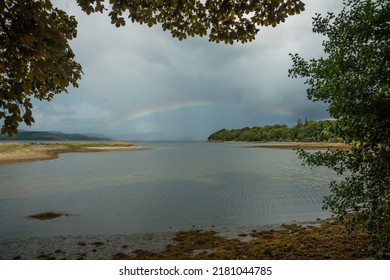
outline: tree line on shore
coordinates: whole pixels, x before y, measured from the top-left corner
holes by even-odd
[[[316,121],[312,120],[308,121],[307,119],[303,122],[299,118],[295,126],[289,127],[285,124],[268,125],[261,127],[247,127],[239,129],[230,129],[232,130],[222,129],[212,134],[208,137],[208,141],[257,141],[261,142],[266,141],[293,141],[316,142],[339,142],[342,140],[334,134],[334,128],[335,120],[326,120]]]

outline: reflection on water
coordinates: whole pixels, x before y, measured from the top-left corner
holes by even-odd
[[[323,196],[329,193],[328,184],[332,174],[327,169],[312,169],[302,166],[295,152],[290,150],[262,149],[241,149],[242,144],[223,143],[159,142],[146,142],[140,144],[156,148],[150,151],[132,152],[77,153],[62,155],[58,160],[7,165],[0,165],[0,237],[69,234],[101,234],[155,232],[169,231],[194,227],[263,225],[287,222],[294,220],[307,221],[327,217],[329,213],[321,210]],[[62,211],[78,215],[43,222],[28,220],[24,216],[46,211]]]

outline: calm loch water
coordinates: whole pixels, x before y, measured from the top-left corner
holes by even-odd
[[[129,152],[77,153],[64,154],[57,160],[6,165],[0,165],[0,238],[60,235],[137,233],[171,231],[190,228],[229,227],[274,224],[295,221],[309,221],[330,216],[328,212],[321,210],[323,196],[329,193],[328,184],[333,175],[326,169],[303,167],[295,152],[291,150],[265,149],[243,149],[241,143],[173,142],[144,142],[139,145],[155,148],[149,151]],[[25,219],[29,215],[47,211],[62,211],[76,215],[47,221],[36,221]]]

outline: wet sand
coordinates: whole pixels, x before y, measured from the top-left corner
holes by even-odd
[[[96,260],[110,260],[114,254],[121,252],[127,255],[131,255],[134,250],[160,251],[164,250],[167,245],[171,243],[175,233],[152,233],[148,234],[114,235],[94,235],[72,236],[71,235],[47,237],[13,238],[0,240],[0,259],[4,260],[21,259],[25,260],[48,259],[62,259],[75,260],[79,259]]]
[[[135,234],[119,234],[107,235],[103,234],[95,235],[75,235],[52,236],[20,237],[0,239],[0,260],[4,260],[21,259],[26,260],[47,259],[62,259],[75,260],[79,259],[96,260],[109,260],[118,256],[124,256],[136,259],[139,252],[158,253],[164,252],[167,247],[178,244],[177,239],[177,235],[185,232],[197,235],[198,231],[205,232],[214,231],[219,233],[217,235],[228,240],[235,239],[244,242],[252,240],[250,233],[255,231],[258,232],[278,229],[280,225],[274,225],[270,225],[239,227],[212,227],[208,229],[193,229],[188,231],[178,232],[143,233]],[[318,226],[326,220],[307,223],[303,225],[313,225]],[[194,254],[199,250],[194,245]]]

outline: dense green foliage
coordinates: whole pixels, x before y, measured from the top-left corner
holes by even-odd
[[[17,132],[18,124],[23,122],[30,126],[33,121],[31,98],[42,100],[51,100],[55,94],[64,93],[69,85],[77,86],[77,82],[81,74],[81,67],[74,59],[75,55],[67,42],[75,37],[77,33],[76,27],[77,23],[74,17],[70,17],[63,11],[53,7],[50,1],[34,1],[0,0],[0,120],[4,120],[1,133],[11,135]]]
[[[286,125],[269,125],[262,127],[253,127],[251,128],[247,127],[240,129],[235,129],[229,130],[223,129],[211,134],[208,138],[209,141],[307,141],[336,142],[338,141],[333,132],[333,127],[334,121],[324,120],[326,121],[305,121],[303,124],[299,118],[296,125],[290,128]]]
[[[351,151],[330,151],[311,154],[301,151],[300,155],[306,163],[312,166],[327,166],[339,174],[347,174],[346,180],[331,183],[332,194],[325,199],[325,207],[331,210],[342,218],[353,212],[351,225],[364,227],[370,231],[376,241],[373,248],[378,257],[390,257],[390,119],[390,92],[389,88],[390,74],[390,1],[386,0],[345,1],[345,7],[339,15],[329,14],[325,17],[318,15],[314,18],[313,31],[328,36],[323,43],[326,58],[305,60],[298,55],[292,55],[293,67],[289,70],[292,77],[304,77],[308,86],[308,98],[329,103],[329,114],[338,121],[335,124],[335,133],[349,143],[354,144]]]
[[[140,0],[134,1],[112,0],[108,1],[113,5],[104,5],[106,0],[77,0],[78,3],[86,13],[110,11],[111,22],[118,27],[126,24],[124,14],[133,22],[142,24],[146,24],[150,27],[156,24],[161,24],[162,30],[169,30],[172,36],[181,40],[185,39],[189,36],[201,36],[208,35],[211,42],[223,42],[233,44],[234,41],[244,43],[254,40],[259,30],[259,26],[272,26],[274,27],[284,21],[289,16],[297,14],[304,10],[305,4],[300,0],[208,0],[204,1],[196,0]]]
[[[55,94],[66,92],[70,85],[77,87],[77,83],[81,76],[81,66],[74,60],[75,56],[68,42],[77,36],[77,21],[73,16],[69,16],[63,11],[53,6],[51,0],[28,1],[24,0],[0,0],[0,118],[3,122],[1,133],[11,136],[18,132],[17,128],[22,121],[29,126],[34,122],[31,98],[50,101]],[[183,40],[190,36],[201,36],[208,35],[210,41],[227,43],[240,42],[244,43],[254,40],[260,26],[275,26],[284,21],[290,15],[298,14],[304,10],[304,3],[299,0],[246,0],[242,1],[232,0],[208,0],[204,1],[194,0],[187,1],[181,0],[164,1],[160,0],[140,0],[134,1],[112,0],[75,0],[84,12],[88,13],[109,11],[111,23],[118,27],[125,25],[125,14],[133,23],[146,24],[150,27],[158,24],[165,30],[169,30],[173,37]]]

